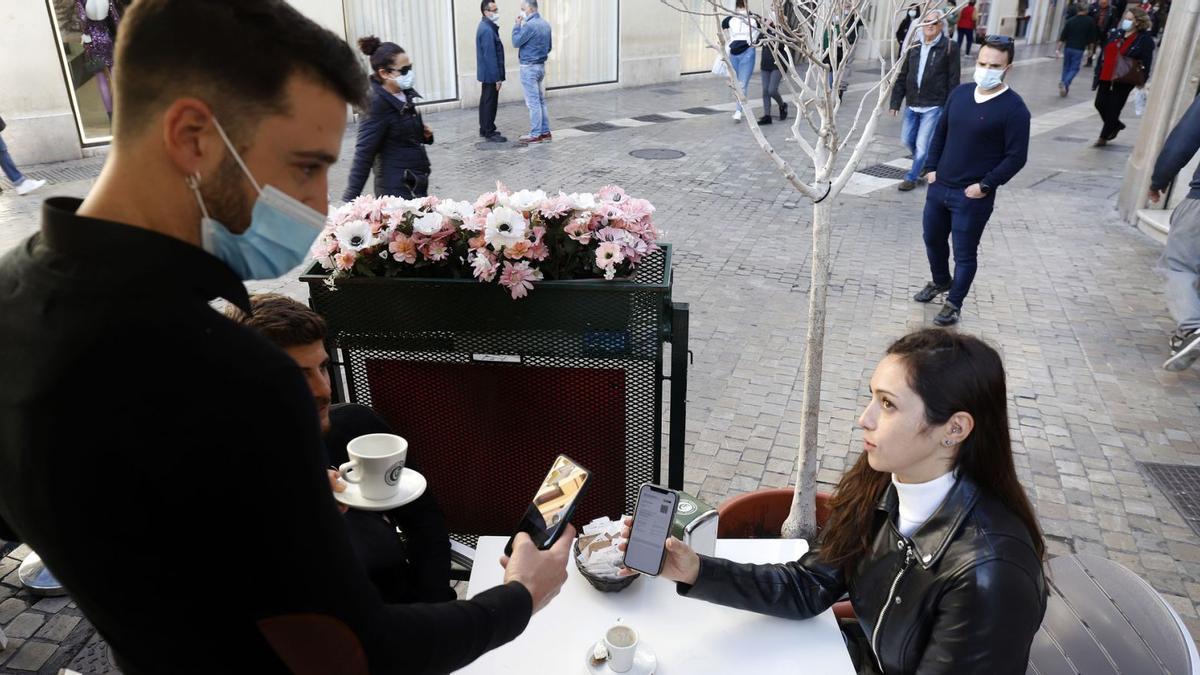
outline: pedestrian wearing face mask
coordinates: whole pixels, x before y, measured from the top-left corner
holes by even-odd
[[[362,194],[368,174],[374,172],[374,195],[379,196],[396,196],[408,199],[427,196],[431,165],[424,146],[434,143],[433,131],[423,120],[415,104],[420,95],[413,87],[415,75],[414,66],[408,54],[397,44],[369,36],[358,40],[359,49],[370,58],[371,69],[369,101],[366,113],[359,122],[355,151],[348,184],[342,199],[349,202]]]
[[[1093,88],[1096,92],[1095,107],[1104,122],[1098,139],[1093,143],[1093,147],[1102,147],[1115,138],[1126,125],[1120,121],[1120,114],[1131,92],[1136,88],[1141,89],[1150,75],[1155,45],[1153,38],[1149,33],[1151,27],[1148,15],[1139,7],[1133,6],[1125,11],[1121,23],[1108,35],[1095,69]]]
[[[898,45],[898,54],[903,54],[905,44],[905,40],[908,35],[908,32],[913,22],[919,16],[919,10],[917,5],[913,5],[908,8],[906,15],[897,28],[895,35]]]
[[[499,16],[497,3],[490,0],[482,0],[481,7],[482,18],[476,33],[477,80],[481,83],[481,95],[479,107],[479,134],[489,142],[507,142],[507,138],[500,134],[495,124],[500,90],[505,79],[505,68],[504,47],[499,35]]]
[[[917,302],[928,303],[943,293],[949,293],[933,323],[939,326],[950,326],[959,321],[963,303],[978,269],[977,251],[985,227],[993,210],[997,189],[1012,179],[1026,163],[1029,143],[1031,114],[1023,100],[1003,82],[1015,55],[1013,38],[1005,36],[988,36],[979,49],[974,75],[975,83],[957,86],[948,97],[932,139],[925,166],[929,185],[923,217],[924,240],[932,278],[913,298]],[[952,249],[954,262],[953,276],[948,266]]]

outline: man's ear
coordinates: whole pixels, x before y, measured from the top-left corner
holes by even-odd
[[[224,155],[224,144],[216,130],[214,123],[215,117],[207,104],[197,98],[181,98],[172,103],[162,115],[162,137],[164,149],[171,162],[178,168],[181,174],[190,176],[196,174],[207,175],[215,172]]]

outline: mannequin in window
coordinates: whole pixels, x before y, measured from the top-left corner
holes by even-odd
[[[115,41],[121,10],[116,0],[75,0],[77,17],[82,27],[82,40],[84,47],[86,65],[95,75],[103,104],[111,122],[113,106],[111,88],[111,82]]]

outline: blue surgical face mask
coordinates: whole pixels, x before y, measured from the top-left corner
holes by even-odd
[[[406,90],[412,88],[415,77],[414,71],[409,70],[409,72],[392,78],[395,83],[403,90]]]
[[[1004,70],[976,67],[974,74],[974,79],[979,88],[986,90],[994,89],[1002,83],[1004,75]]]
[[[1133,27],[1134,23],[1133,21],[1128,19],[1123,19],[1120,25],[1121,30],[1126,32],[1130,31]]]
[[[500,20],[498,13],[489,13],[485,15],[490,21],[498,25]]]
[[[227,264],[242,280],[269,279],[278,278],[294,268],[304,260],[326,221],[323,215],[272,186],[259,187],[218,121],[214,117],[214,123],[224,142],[239,166],[259,194],[253,209],[249,228],[241,234],[234,234],[225,225],[210,217],[199,190],[200,177],[198,173],[185,179],[193,191],[202,211],[201,231],[203,248]]]

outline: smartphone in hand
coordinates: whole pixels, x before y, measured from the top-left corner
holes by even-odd
[[[559,454],[517,528],[517,532],[526,532],[541,551],[553,546],[572,517],[576,507],[586,490],[591,473],[569,457]],[[505,548],[505,555],[511,555],[515,535],[508,542]]]
[[[665,560],[666,550],[665,545],[671,529],[678,500],[678,494],[670,489],[646,483],[640,487],[624,562],[625,567],[654,576],[660,575]]]

